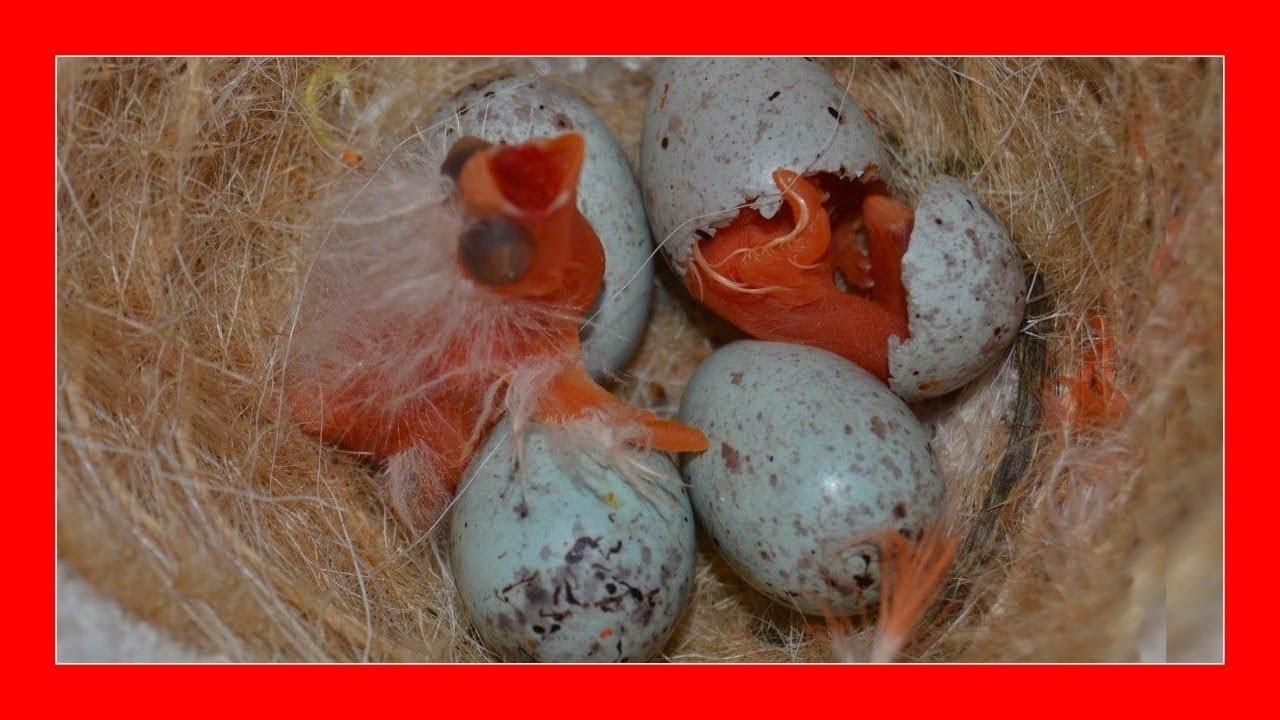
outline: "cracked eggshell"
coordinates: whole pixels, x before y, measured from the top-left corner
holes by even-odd
[[[595,316],[583,333],[583,355],[587,368],[597,377],[621,369],[635,352],[646,326],[651,301],[653,270],[648,260],[652,245],[640,192],[622,149],[600,117],[571,91],[544,78],[526,76],[501,79],[468,88],[440,108],[430,122],[430,132],[441,139],[445,153],[459,137],[470,135],[495,143],[519,143],[535,137],[548,137],[576,131],[585,137],[586,150],[578,188],[578,207],[603,243],[606,259],[604,283],[600,295],[587,317]]]
[[[998,362],[1006,353],[1020,328],[1027,292],[1020,256],[1006,229],[962,182],[942,175],[928,185],[917,204],[913,229],[902,265],[902,278],[907,293],[909,340],[889,339],[890,388],[908,401],[938,396],[964,385]]]
[[[705,453],[685,456],[684,472],[696,514],[728,563],[751,585],[768,596],[812,614],[855,614],[879,596],[878,553],[873,543],[858,540],[887,526],[915,540],[941,507],[945,488],[925,430],[907,406],[876,378],[846,359],[823,350],[785,343],[738,341],[720,348],[698,367],[685,390],[679,420],[704,430],[711,444]]]
[[[782,204],[771,174],[781,166],[804,174],[823,171],[854,179],[874,165],[878,177],[888,180],[889,165],[875,131],[857,103],[845,93],[845,87],[816,62],[797,58],[703,58],[664,60],[655,71],[642,129],[641,174],[650,227],[676,272],[682,275],[699,232],[710,235],[731,221],[743,203],[761,197],[760,213],[771,218]]]
[[[519,465],[511,453],[510,421],[503,421],[492,431],[467,471],[450,521],[453,572],[465,612],[487,645],[508,661],[573,662],[645,661],[663,648],[691,594],[695,566],[695,532],[691,507],[673,462],[664,453],[644,452],[644,463],[661,469],[666,484],[646,486],[643,493],[614,469],[605,467],[577,451],[552,429],[536,425],[522,440]]]

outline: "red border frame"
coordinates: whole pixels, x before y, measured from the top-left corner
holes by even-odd
[[[10,555],[17,569],[8,593],[15,686],[31,696],[48,683],[59,688],[47,701],[66,713],[126,706],[137,714],[305,713],[362,714],[388,706],[431,714],[445,708],[500,713],[639,715],[653,702],[667,700],[691,713],[782,715],[827,708],[857,716],[874,707],[903,713],[1076,715],[1083,712],[1214,712],[1244,689],[1268,626],[1260,609],[1267,596],[1252,591],[1252,556],[1270,552],[1270,545],[1250,544],[1246,530],[1267,521],[1277,498],[1256,427],[1270,427],[1256,393],[1266,393],[1270,354],[1236,342],[1227,347],[1229,376],[1249,379],[1249,392],[1227,383],[1228,468],[1236,481],[1227,493],[1229,566],[1238,569],[1228,581],[1227,660],[1225,667],[640,667],[627,669],[584,667],[83,667],[54,665],[51,633],[55,620],[50,546],[54,535],[51,495],[55,455],[31,450],[54,440],[45,426],[15,414],[9,443],[23,470],[11,474]],[[909,9],[853,5],[844,18],[820,18],[818,9],[738,3],[732,13],[691,3],[639,3],[626,7],[577,2],[521,11],[528,20],[479,20],[470,5],[439,9],[425,3],[365,17],[357,6],[291,8],[242,2],[197,7],[149,2],[129,9],[99,4],[83,11],[64,3],[25,37],[30,49],[10,71],[9,112],[23,132],[11,134],[18,158],[10,168],[45,168],[54,147],[53,55],[82,53],[503,54],[603,53],[608,54],[864,54],[1178,53],[1226,55],[1227,147],[1235,151],[1227,168],[1229,227],[1239,238],[1267,206],[1253,196],[1271,184],[1261,159],[1274,155],[1274,141],[1261,142],[1260,88],[1271,88],[1259,37],[1264,23],[1160,5],[1158,9],[1080,2],[1034,10],[1029,3],[1000,2],[998,9],[954,5],[934,12],[916,1]],[[26,309],[55,306],[54,255],[43,242],[54,234],[53,191],[15,178],[13,204],[21,229],[10,237],[11,277],[4,289],[18,327],[9,335],[22,372],[13,373],[20,407],[57,414],[45,393],[55,386],[53,316]],[[1227,257],[1229,327],[1266,327],[1250,300],[1270,264],[1270,238],[1264,235],[1265,258],[1240,246]],[[504,10],[489,3],[483,15],[504,18]],[[33,553],[31,537],[48,538]],[[48,387],[24,378],[50,377]],[[44,349],[28,355],[24,342]]]

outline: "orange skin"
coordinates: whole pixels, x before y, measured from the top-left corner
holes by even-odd
[[[1045,404],[1054,411],[1050,415],[1057,423],[1080,427],[1102,428],[1115,424],[1124,418],[1128,409],[1126,396],[1117,379],[1112,336],[1107,327],[1106,322],[1100,315],[1092,314],[1085,318],[1091,330],[1090,347],[1083,357],[1080,369],[1076,375],[1059,375],[1046,381],[1044,389]]]
[[[753,209],[743,209],[731,224],[695,244],[684,282],[696,299],[753,337],[815,346],[846,357],[887,383],[888,377],[888,338],[908,339],[906,293],[901,280],[901,260],[906,251],[913,218],[910,208],[885,195],[869,194],[860,205],[867,232],[867,253],[862,253],[853,223],[840,221],[833,230],[819,185],[787,169],[774,171],[773,181],[783,192],[787,207],[768,220]],[[834,277],[837,270],[850,282],[851,292],[838,288]]]
[[[437,457],[436,467],[447,490],[452,493],[485,433],[472,434],[483,417],[488,419],[482,429],[486,432],[498,419],[502,396],[488,390],[503,380],[497,369],[537,357],[571,357],[540,402],[539,420],[559,424],[597,410],[623,421],[638,422],[650,433],[640,444],[670,452],[705,451],[708,441],[700,431],[627,406],[591,379],[580,358],[578,330],[603,283],[605,256],[599,238],[576,207],[576,188],[584,150],[582,137],[573,133],[552,140],[538,140],[515,146],[496,146],[478,152],[466,160],[457,179],[457,190],[470,215],[500,215],[517,223],[532,236],[534,250],[530,264],[521,277],[505,285],[488,286],[473,277],[460,259],[458,271],[491,291],[516,300],[544,303],[565,310],[558,321],[523,339],[493,338],[491,352],[493,370],[489,375],[467,374],[456,383],[435,383],[430,394],[411,398],[390,408],[360,400],[377,395],[367,378],[356,378],[326,399],[319,396],[315,384],[303,379],[288,392],[294,415],[307,431],[332,444],[382,462],[411,447],[425,445]],[[453,347],[440,352],[438,364],[419,368],[424,378],[440,377],[467,362],[467,348]],[[430,336],[430,327],[404,330]]]

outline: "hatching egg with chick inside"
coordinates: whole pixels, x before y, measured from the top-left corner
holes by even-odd
[[[570,90],[546,78],[519,75],[468,87],[437,111],[428,126],[449,147],[461,137],[475,137],[493,144],[521,143],[532,138],[574,132],[582,134],[586,146],[577,197],[578,209],[596,232],[605,250],[605,278],[596,303],[587,313],[582,349],[585,366],[597,377],[620,370],[635,352],[646,325],[651,301],[653,271],[649,258],[651,242],[640,191],[623,152],[603,120],[579,97]]]
[[[564,430],[539,425],[523,433],[515,451],[510,420],[496,425],[467,471],[450,521],[452,567],[463,608],[485,643],[507,661],[572,662],[642,662],[654,656],[669,639],[692,590],[695,562],[695,536],[692,510],[675,465],[664,453],[636,451],[621,462],[601,461],[584,451]]]
[[[874,538],[887,528],[915,541],[940,511],[946,490],[925,430],[907,406],[875,377],[845,359],[823,350],[794,344],[743,340],[721,347],[696,369],[681,400],[680,420],[703,429],[711,446],[706,453],[685,455],[683,470],[697,517],[731,567],[753,587],[776,600],[812,614],[849,615],[872,607],[879,594],[878,550]]]
[[[1006,352],[1022,317],[1025,283],[1017,253],[1007,233],[969,192],[949,179],[939,180],[924,195],[917,211],[894,198],[889,187],[890,167],[873,127],[845,87],[815,62],[796,58],[703,58],[666,60],[656,71],[642,132],[641,167],[643,192],[653,232],[673,268],[696,299],[753,337],[819,347],[849,358],[909,400],[939,395],[970,381]]]

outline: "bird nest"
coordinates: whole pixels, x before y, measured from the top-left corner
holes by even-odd
[[[542,73],[574,88],[604,118],[635,168],[651,62],[631,59],[467,60],[165,59],[66,59],[58,65],[58,549],[61,557],[130,611],[204,651],[242,661],[480,661],[492,659],[460,614],[441,535],[418,535],[388,512],[369,467],[303,433],[282,409],[281,367],[291,336],[307,206],[373,147],[401,138],[467,83],[515,73]],[[939,172],[966,180],[1007,227],[1035,277],[1024,325],[1005,364],[955,394],[918,406],[959,509],[964,539],[899,657],[911,661],[1128,660],[1158,656],[1205,660],[1219,653],[1222,585],[1222,63],[1215,59],[827,59],[823,61],[867,113],[895,163],[895,190],[910,200]],[[860,660],[868,657],[875,622],[806,616],[772,603],[747,588],[704,541],[692,601],[660,658],[685,662]],[[663,269],[645,341],[613,389],[630,402],[670,417],[696,364],[735,332],[694,308],[682,288]]]

